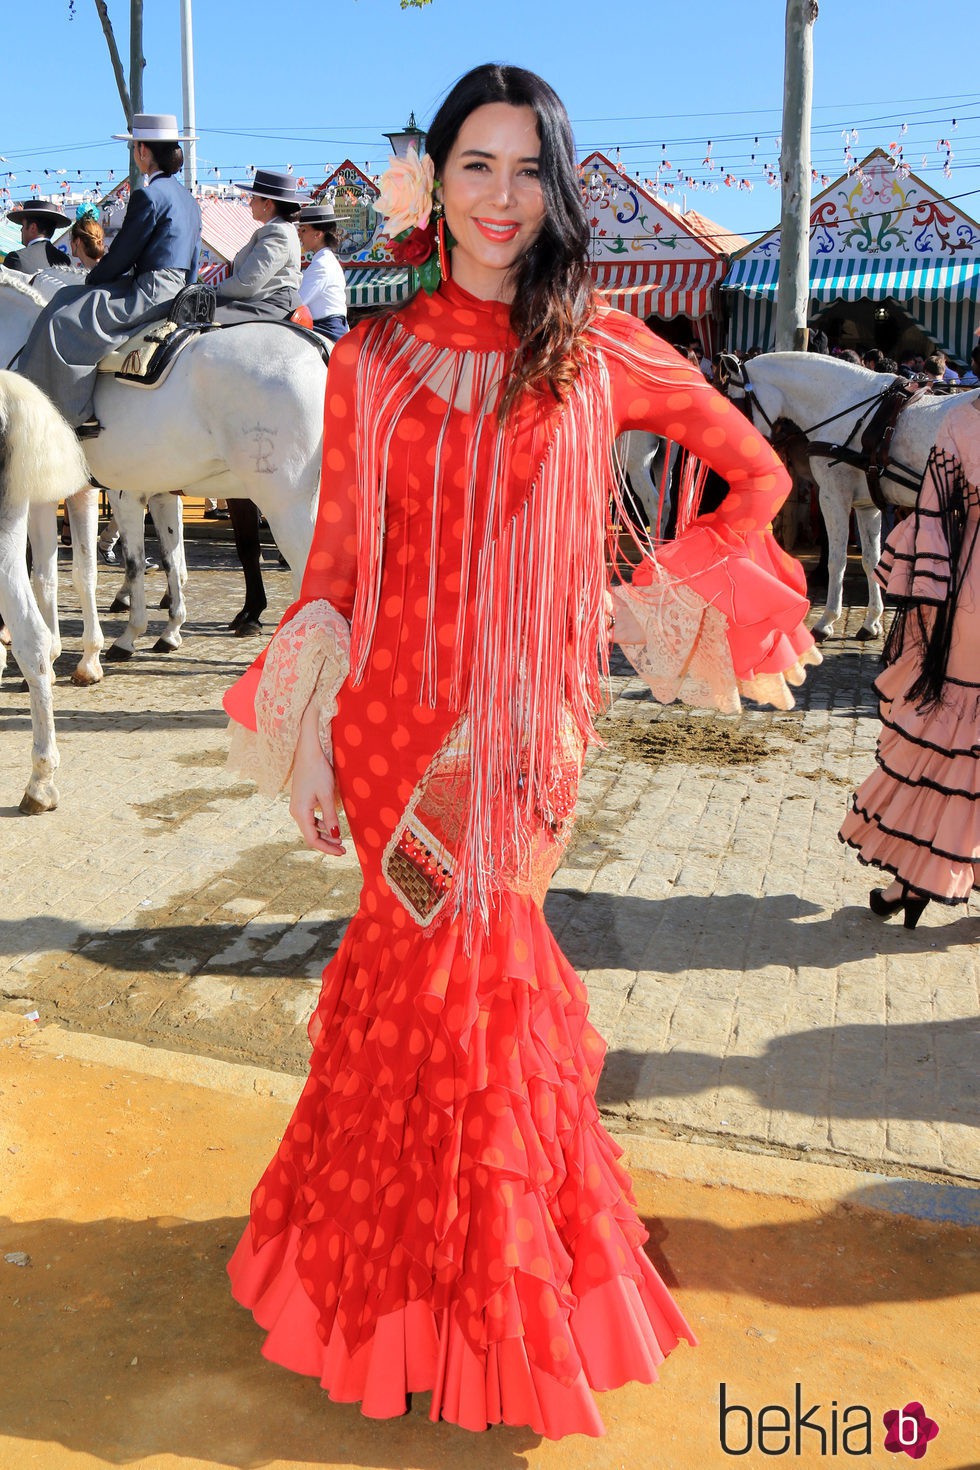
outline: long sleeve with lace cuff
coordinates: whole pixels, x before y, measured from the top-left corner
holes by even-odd
[[[255,730],[233,721],[228,765],[255,782],[264,794],[273,795],[288,787],[302,720],[311,702],[317,707],[318,734],[325,756],[331,758],[330,725],[337,708],[337,695],[349,671],[350,632],[348,623],[328,601],[318,600],[307,603],[279,628],[269,647],[255,692]]]

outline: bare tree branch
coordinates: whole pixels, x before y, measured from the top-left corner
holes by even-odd
[[[133,109],[126,83],[123,69],[105,0],[94,0],[106,40],[121,101],[123,106],[127,128],[132,128]]]

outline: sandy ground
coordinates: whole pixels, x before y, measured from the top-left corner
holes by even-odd
[[[352,1406],[331,1404],[315,1382],[286,1373],[260,1358],[260,1331],[229,1297],[223,1266],[243,1227],[247,1193],[276,1145],[289,1110],[289,1101],[169,1081],[134,1070],[141,1049],[129,1048],[126,1066],[74,1059],[24,1021],[0,1017],[0,1189],[0,1470],[80,1470],[84,1467],[134,1465],[146,1470],[240,1467],[370,1466],[385,1470],[441,1470],[445,1467],[617,1470],[621,1467],[711,1470],[733,1462],[720,1443],[720,1386],[756,1419],[754,1450],[734,1462],[758,1467],[757,1412],[768,1403],[794,1408],[795,1384],[826,1436],[804,1429],[798,1466],[828,1463],[836,1401],[839,1433],[870,1415],[873,1453],[857,1463],[897,1466],[884,1444],[883,1412],[918,1399],[941,1428],[924,1461],[930,1470],[961,1470],[978,1465],[973,1374],[963,1345],[975,1337],[980,1232],[869,1211],[861,1203],[861,1175],[848,1175],[833,1197],[794,1199],[637,1172],[637,1200],[651,1233],[650,1254],[702,1338],[698,1349],[678,1348],[655,1387],[632,1386],[599,1397],[606,1438],[542,1442],[525,1429],[496,1428],[480,1436],[427,1420],[428,1396],[417,1395],[404,1419],[376,1424]],[[745,1444],[746,1416],[733,1413],[727,1423],[730,1449]],[[779,1179],[760,1166],[759,1185],[779,1190]],[[20,1267],[2,1258],[17,1252],[30,1258]]]

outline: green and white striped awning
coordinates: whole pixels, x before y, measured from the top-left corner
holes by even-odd
[[[980,256],[938,262],[934,257],[903,257],[869,256],[860,258],[828,256],[811,260],[810,295],[820,302],[866,299],[876,300],[916,298],[925,301],[939,300],[964,301],[976,296],[980,285]],[[766,299],[775,299],[779,277],[779,259],[746,257],[735,261],[721,284],[721,290],[736,290]]]
[[[858,258],[834,256],[811,260],[810,299],[825,306],[837,301],[893,300],[957,361],[968,363],[980,317],[980,256],[939,261],[934,258],[871,256]],[[779,259],[745,257],[734,261],[721,285],[729,311],[729,345],[742,351],[756,345],[767,351],[773,344],[775,305],[779,276]]]
[[[415,285],[411,279],[413,272],[407,267],[359,267],[345,270],[348,304],[350,308],[363,309],[373,307],[398,305],[414,293]]]

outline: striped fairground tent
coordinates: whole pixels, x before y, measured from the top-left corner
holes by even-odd
[[[598,289],[612,307],[644,319],[653,315],[667,321],[679,316],[687,317],[696,328],[703,350],[711,357],[720,344],[720,322],[717,311],[717,291],[725,271],[725,261],[720,259],[712,261],[674,263],[664,262],[631,263],[622,265],[594,264],[592,270]]]
[[[382,306],[396,306],[414,293],[416,286],[411,279],[413,272],[407,267],[372,266],[345,268],[348,307],[352,309],[365,309]]]
[[[810,297],[824,307],[838,301],[894,301],[935,341],[958,361],[968,361],[980,319],[980,253],[972,257],[937,260],[933,257],[876,256],[857,258],[830,257],[811,261]],[[756,345],[764,348],[772,345],[780,261],[747,257],[735,261],[721,285],[728,296],[730,316],[729,345],[743,352]]]
[[[894,304],[955,360],[968,363],[980,317],[980,225],[912,173],[902,169],[880,148],[813,199],[810,214],[810,280],[811,316],[835,303],[866,301]],[[729,315],[728,344],[738,351],[774,346],[775,306],[779,275],[780,230],[773,230],[735,257],[720,287]]]
[[[655,316],[662,322],[685,317],[710,356],[717,347],[721,321],[718,291],[730,253],[747,242],[701,214],[681,211],[656,194],[651,181],[640,182],[602,153],[591,153],[578,167],[590,234],[590,268],[597,287],[612,306],[643,319]]]
[[[593,273],[599,290],[613,307],[643,318],[654,314],[668,320],[679,315],[694,319],[706,316],[712,309],[712,288],[720,283],[725,273],[725,260],[696,262],[656,262],[617,264],[602,263],[593,265]]]

